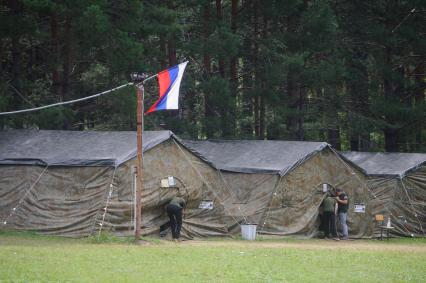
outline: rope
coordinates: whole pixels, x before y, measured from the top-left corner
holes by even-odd
[[[265,214],[265,217],[263,217],[262,226],[260,232],[263,232],[264,227],[269,216],[269,213],[271,208],[271,204],[275,197],[277,192],[279,183],[281,182],[282,178],[291,172],[297,166],[309,159],[312,155],[312,153],[307,155],[302,159],[292,164],[292,166],[288,167],[284,172],[280,173],[280,178],[278,179],[276,185],[275,183],[274,191],[269,202],[267,210]],[[314,151],[318,151],[318,148],[317,150]]]
[[[133,84],[134,83],[127,83],[125,84],[106,91],[100,93],[85,97],[73,100],[62,102],[60,102],[52,104],[34,108],[19,110],[7,112],[0,112],[0,116],[4,116],[9,115],[24,113],[36,111],[53,107],[70,104],[90,99],[98,97],[115,91]]]
[[[225,187],[230,195],[232,194],[228,184],[224,179],[220,169],[216,170],[218,171],[222,181],[225,185]],[[247,219],[244,214],[243,216],[242,214],[243,220],[244,218],[245,223],[248,223]],[[241,210],[240,205],[238,203],[238,210],[242,211]]]
[[[107,211],[110,199],[112,195],[113,191],[114,185],[113,186],[116,171],[117,167],[114,167],[114,169],[111,181],[109,185],[109,189],[110,187],[107,197],[107,199],[105,207],[103,209],[104,211],[102,217],[102,221],[99,223],[100,227],[98,235],[98,239],[99,239],[102,229],[104,225],[105,218]]]
[[[401,177],[401,182],[405,192],[409,201],[413,211],[414,211],[414,215],[416,218],[418,222],[420,227],[423,234],[424,236],[425,234],[425,232],[422,226],[420,219],[419,220],[418,215],[415,209],[407,190],[403,180]]]
[[[40,174],[36,180],[25,193],[23,197],[19,200],[18,204],[14,207],[12,209],[8,216],[4,219],[3,224],[3,225],[7,225],[7,222],[10,217],[14,214],[15,214],[18,208],[23,202],[25,198],[32,189],[34,188],[41,178],[43,174],[44,174],[48,167],[48,164]]]
[[[131,207],[130,211],[131,215],[131,223],[129,226],[129,230],[130,232],[133,228],[133,232],[135,231],[136,227],[135,223],[135,219],[136,215],[135,216],[136,211],[135,207],[136,199],[136,195],[137,177],[136,167],[131,167],[132,173],[132,190]]]
[[[284,175],[280,175],[280,177],[277,181],[274,187],[273,193],[270,200],[268,204],[268,206],[267,210],[265,214],[265,217],[263,217],[262,225],[260,230],[259,233],[264,231],[264,227],[266,224],[267,219],[268,219],[271,206],[271,204],[275,196],[278,189],[278,185],[279,185]]]
[[[193,164],[193,162],[189,159],[187,155],[182,149],[178,143],[173,139],[173,142],[177,145],[179,149],[182,153],[187,161],[193,169],[198,175],[202,181],[210,190],[218,200],[221,205],[223,205],[222,201],[219,198],[215,193],[215,192],[208,182],[204,179],[202,175],[198,170]],[[236,224],[239,225],[241,225],[240,224],[233,215],[230,215],[233,219]]]

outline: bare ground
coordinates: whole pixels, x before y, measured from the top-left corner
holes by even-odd
[[[345,241],[323,240],[310,240],[294,242],[266,241],[265,242],[259,241],[245,241],[237,240],[215,241],[208,241],[193,240],[189,241],[185,241],[178,243],[167,241],[161,241],[167,245],[193,246],[208,247],[230,247],[253,248],[291,248],[311,250],[329,249],[338,250],[383,251],[407,252],[414,253],[426,253],[426,244],[419,243],[413,244],[400,244],[383,241],[373,240],[353,240]]]

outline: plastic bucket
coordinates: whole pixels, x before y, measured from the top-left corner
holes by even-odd
[[[255,224],[241,224],[241,234],[243,239],[246,240],[255,240],[256,236],[256,231],[257,225]]]

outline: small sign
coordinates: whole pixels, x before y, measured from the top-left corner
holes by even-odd
[[[176,187],[176,181],[174,177],[172,176],[170,176],[161,180],[161,187],[164,188],[172,188]]]
[[[169,187],[175,187],[176,185],[175,178],[173,176],[169,176],[168,179],[168,183]]]
[[[322,190],[324,193],[328,191],[328,186],[325,182],[322,186]]]
[[[169,186],[169,184],[168,179],[162,179],[161,182],[161,187],[164,188],[168,188]]]
[[[209,210],[213,209],[213,201],[207,200],[202,200],[199,205],[200,210],[201,209],[205,209]]]
[[[365,213],[365,204],[361,203],[359,204],[354,204],[354,212],[357,213]]]

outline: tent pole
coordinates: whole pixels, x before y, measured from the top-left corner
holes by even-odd
[[[136,208],[135,215],[136,219],[135,228],[135,241],[140,241],[141,231],[142,210],[141,201],[141,193],[143,189],[143,151],[142,147],[143,143],[142,137],[143,139],[143,103],[144,89],[143,84],[139,84],[136,88],[137,88],[137,175],[136,198],[135,200],[136,204]]]

